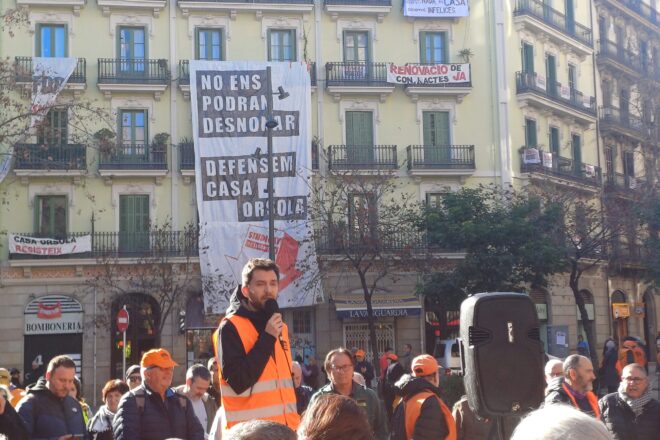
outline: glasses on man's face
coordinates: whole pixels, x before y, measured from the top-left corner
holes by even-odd
[[[641,377],[623,377],[622,380],[628,382],[635,383],[639,383],[645,380]]]
[[[141,376],[137,375],[131,375],[133,376],[129,376],[128,381],[131,382],[141,382],[142,380]]]
[[[331,367],[333,371],[338,372],[346,372],[352,369],[353,369],[353,364],[339,365],[332,364]]]

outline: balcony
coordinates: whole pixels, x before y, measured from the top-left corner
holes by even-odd
[[[381,23],[385,17],[389,14],[392,8],[392,0],[324,0],[325,9],[330,15],[332,20],[336,21],[340,15],[368,15],[376,18],[377,22]]]
[[[615,70],[614,73],[615,76],[622,72],[631,77],[636,78],[640,75],[646,75],[649,71],[649,65],[643,66],[642,61],[639,55],[625,49],[620,44],[607,40],[598,40],[598,45],[599,51],[597,57],[597,63],[601,69],[609,67]]]
[[[159,231],[137,232],[82,232],[66,234],[68,238],[91,235],[91,252],[57,255],[9,254],[9,260],[59,260],[113,258],[161,258],[165,257],[176,258],[198,257],[198,232],[194,230],[187,231]],[[20,233],[19,235],[37,238],[56,238],[41,236],[35,233]]]
[[[654,32],[657,32],[657,26],[660,25],[660,16],[656,10],[647,4],[640,0],[596,0],[596,4],[603,4],[607,5],[612,9],[614,9],[614,15],[625,15],[639,22],[643,23],[646,27]]]
[[[608,106],[601,106],[599,110],[600,130],[604,133],[615,135],[624,135],[637,141],[644,141],[648,139],[648,130],[643,121],[640,117],[630,114],[629,111],[621,111],[621,109]]]
[[[178,145],[179,163],[179,170],[181,174],[184,178],[185,183],[191,183],[192,178],[195,174],[195,159],[194,142],[183,142]]]
[[[54,8],[65,7],[70,8],[75,16],[79,16],[81,10],[85,5],[87,0],[16,0],[16,5],[28,8],[32,7],[45,8]]]
[[[101,9],[104,16],[109,16],[111,12],[115,11],[126,10],[152,11],[154,17],[159,17],[160,12],[167,6],[167,0],[97,0],[98,5]]]
[[[168,69],[168,60],[164,59],[98,59],[98,87],[104,94],[107,99],[111,98],[113,92],[137,93],[154,93],[154,99],[158,101],[170,82],[170,73]]]
[[[332,171],[365,171],[370,172],[386,170],[393,170],[398,168],[397,153],[397,149],[396,145],[332,145],[328,147],[328,168]]]
[[[467,72],[465,72],[466,76],[469,80],[464,82],[458,83],[419,84],[410,84],[404,86],[405,93],[409,95],[415,103],[418,100],[419,96],[427,96],[429,97],[444,96],[454,97],[458,103],[461,103],[464,97],[471,92],[472,88],[471,76],[471,64],[467,64],[468,68]],[[424,66],[427,64],[405,64],[408,66]],[[450,76],[452,71],[450,70]]]
[[[579,56],[583,58],[592,53],[592,33],[591,29],[568,18],[563,14],[549,6],[540,0],[516,0],[516,5],[513,12],[515,25],[518,30],[528,29],[532,34],[543,35],[560,47],[565,46],[573,51]]]
[[[78,62],[74,71],[69,78],[65,86],[65,90],[73,91],[75,96],[78,96],[81,91],[85,90],[86,86],[86,58],[78,58]],[[32,57],[15,57],[15,69],[16,75],[15,80],[17,84],[27,87],[32,88],[32,78],[33,72]]]
[[[610,268],[616,271],[619,271],[627,269],[641,269],[646,267],[646,264],[651,256],[648,251],[641,245],[624,242],[613,241],[610,246],[609,258]]]
[[[552,113],[560,117],[570,118],[583,125],[590,125],[596,121],[596,108],[595,99],[558,82],[552,84],[546,83],[546,78],[536,73],[516,72],[516,90],[519,103],[523,106],[530,105]]]
[[[154,176],[159,184],[161,178],[166,175],[168,170],[167,161],[167,154],[165,150],[152,148],[150,145],[118,145],[111,147],[110,151],[100,151],[99,174],[104,177],[108,178],[117,177],[145,177]]]
[[[643,192],[646,187],[646,182],[645,178],[626,175],[621,173],[614,173],[610,175],[607,175],[605,181],[605,190],[625,196],[634,196]]]
[[[549,179],[556,183],[563,184],[584,189],[590,192],[596,192],[601,185],[601,171],[600,167],[595,166],[583,163],[575,163],[572,159],[563,157],[555,153],[550,153],[551,157],[551,163],[547,163],[543,156],[549,154],[540,150],[538,163],[525,163],[525,153],[521,153],[521,173],[530,173],[530,178],[543,181]]]
[[[235,20],[238,12],[254,12],[259,20],[264,12],[290,14],[296,14],[311,13],[314,6],[313,0],[179,0],[178,3],[184,17],[188,16],[192,12],[198,12],[202,11],[206,12],[213,11],[228,13],[231,19]]]
[[[86,155],[86,146],[81,144],[51,145],[22,143],[15,146],[15,161],[14,170],[17,176],[79,176],[85,174],[87,170]]]
[[[326,86],[327,90],[333,97],[335,101],[339,101],[343,95],[375,95],[379,96],[381,102],[384,102],[387,96],[392,93],[395,86],[387,82],[387,63],[363,62],[328,62],[325,67],[326,69]]]
[[[408,170],[411,175],[444,176],[467,176],[473,174],[475,170],[475,162],[474,145],[409,145],[407,148],[407,162]]]

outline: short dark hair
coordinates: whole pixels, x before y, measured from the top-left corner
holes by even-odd
[[[242,273],[242,286],[246,286],[250,283],[253,274],[255,270],[274,271],[276,275],[278,282],[280,278],[279,268],[273,260],[262,258],[252,258],[247,262],[243,268]]]
[[[354,366],[356,362],[353,353],[349,350],[343,347],[338,347],[328,352],[325,358],[324,365],[325,371],[328,372],[331,366],[331,360],[335,355],[342,354],[348,356]]]
[[[205,380],[210,381],[212,378],[211,374],[208,368],[201,364],[194,364],[187,370],[186,375],[186,379],[192,379],[192,381],[198,378]]]
[[[338,394],[324,394],[313,400],[303,415],[299,429],[300,438],[308,440],[342,439],[361,440],[373,440],[374,436],[365,411],[354,399]]]
[[[573,369],[574,371],[578,367],[580,360],[585,357],[581,355],[575,354],[571,354],[564,360],[563,367],[564,378],[569,378],[569,371]]]
[[[117,379],[107,381],[102,390],[102,398],[105,403],[107,395],[113,392],[117,392],[122,395],[129,391],[129,387],[124,381]]]
[[[233,426],[226,434],[223,434],[223,439],[228,440],[296,440],[296,433],[292,429],[285,425],[271,421],[263,420],[253,420],[251,421],[243,422]]]
[[[59,355],[52,358],[48,364],[46,372],[50,373],[54,372],[56,369],[61,367],[66,368],[71,368],[75,369],[76,367],[75,362],[69,357],[65,355]]]

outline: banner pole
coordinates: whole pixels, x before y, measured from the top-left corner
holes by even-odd
[[[268,119],[266,123],[267,133],[267,150],[268,172],[268,238],[269,258],[275,262],[275,241],[274,237],[275,233],[274,222],[274,181],[272,161],[273,161],[273,148],[272,129],[276,127],[277,123],[273,118],[273,97],[272,86],[271,67],[267,66],[266,80],[267,86],[266,94]]]

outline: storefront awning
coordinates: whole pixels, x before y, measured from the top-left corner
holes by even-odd
[[[372,296],[372,305],[375,317],[396,317],[419,316],[421,312],[420,300],[412,294],[408,293],[400,293],[378,292]],[[367,318],[367,307],[362,294],[332,294],[338,318]]]

